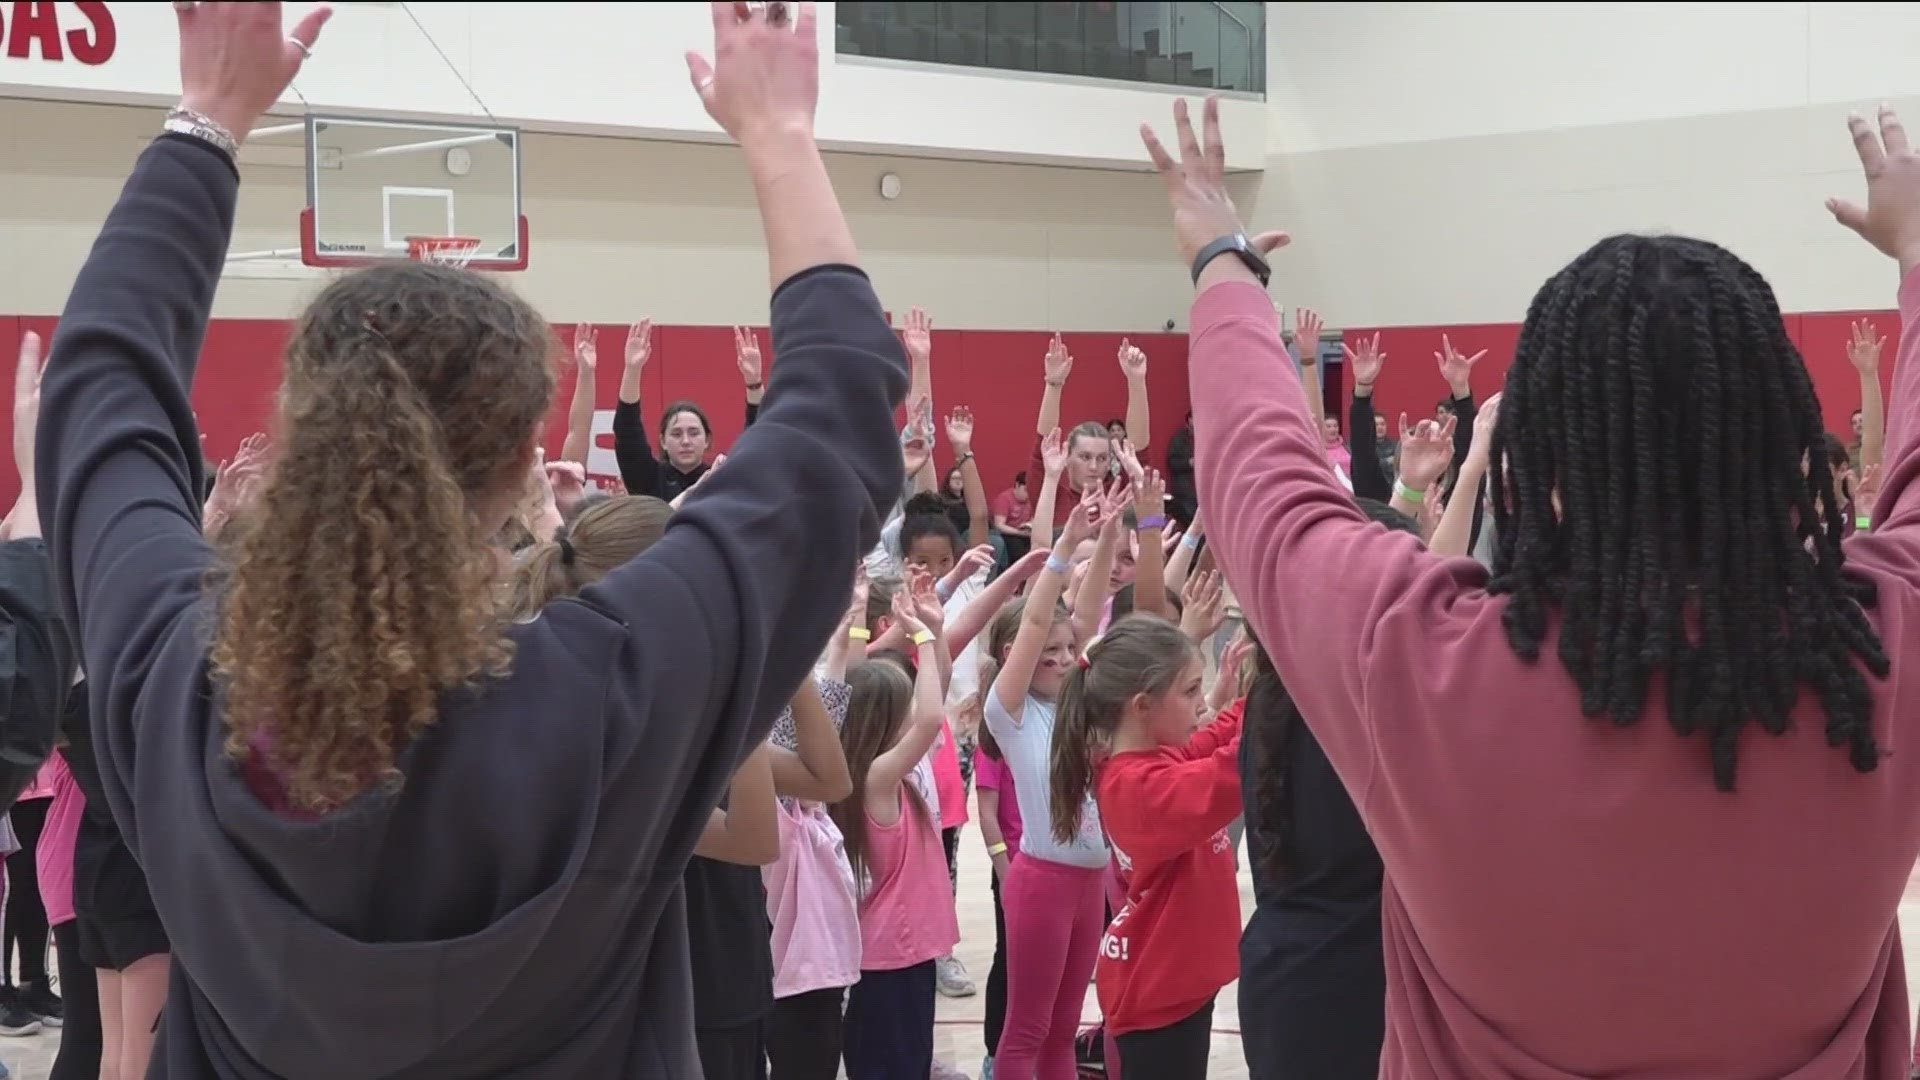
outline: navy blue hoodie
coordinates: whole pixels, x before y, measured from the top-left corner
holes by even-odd
[[[855,557],[877,543],[881,515],[904,483],[893,416],[908,387],[905,357],[866,278],[852,267],[817,267],[782,284],[772,302],[777,364],[759,420],[646,554],[514,630],[513,674],[444,701],[440,722],[403,754],[398,794],[369,793],[319,822],[303,823],[264,809],[223,750],[221,699],[208,675],[213,603],[202,587],[213,557],[198,520],[203,467],[188,396],[232,222],[239,178],[230,159],[205,143],[170,134],[145,150],[77,281],[55,338],[43,386],[38,471],[57,596],[80,639],[92,692],[92,724],[110,808],[144,870],[176,951],[152,1078],[696,1078],[682,871],[734,768],[761,739],[835,630],[848,598]]]

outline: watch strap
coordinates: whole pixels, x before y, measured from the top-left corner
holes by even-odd
[[[1255,275],[1263,287],[1267,285],[1272,271],[1266,260],[1253,250],[1251,243],[1244,233],[1234,233],[1219,238],[1202,248],[1193,261],[1190,273],[1196,285],[1206,266],[1222,255],[1231,254],[1240,259]]]

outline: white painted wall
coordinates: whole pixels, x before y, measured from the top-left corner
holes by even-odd
[[[947,327],[1088,330],[1160,330],[1168,317],[1184,318],[1190,291],[1175,258],[1162,185],[1148,173],[832,153],[827,162],[881,297],[895,311],[923,304]],[[532,265],[514,281],[553,321],[627,322],[650,316],[669,323],[764,324],[768,292],[765,251],[753,198],[736,147],[532,134],[526,140],[522,176],[532,231]],[[0,313],[56,314],[135,157],[159,126],[153,108],[0,100],[0,251]],[[252,165],[245,168],[234,242],[236,251],[293,246],[305,192],[301,167]],[[288,318],[318,283],[228,276],[218,294],[218,317]],[[887,170],[903,178],[900,199],[881,200],[876,181]]]
[[[713,142],[722,137],[688,86],[683,54],[690,49],[711,51],[712,29],[708,3],[416,3],[342,3],[282,110],[297,115],[303,98],[314,110],[468,120],[481,113],[475,94],[496,117],[532,130]],[[947,158],[1137,168],[1145,163],[1135,132],[1142,119],[1167,115],[1173,90],[838,58],[833,52],[833,3],[817,6],[823,65],[818,132],[824,144],[840,149]],[[104,10],[115,25],[114,56],[100,64],[47,59],[40,47],[0,50],[0,96],[165,104],[178,95],[175,17],[170,4],[153,2],[50,4],[64,29],[86,28]],[[1257,100],[1232,99],[1222,108],[1236,169],[1258,169],[1265,163],[1265,106]],[[300,17],[312,4],[288,3],[288,20]]]
[[[1862,189],[1844,124],[1847,111],[1887,99],[1920,116],[1920,6],[1908,4],[1790,3],[1676,4],[1292,3],[1269,5],[1270,164],[1255,201],[1261,224],[1289,227],[1297,242],[1279,268],[1280,290],[1290,301],[1323,305],[1335,324],[1411,325],[1518,320],[1543,278],[1591,242],[1614,231],[1678,231],[1722,242],[1770,277],[1788,311],[1889,307],[1893,288],[1891,269],[1830,220],[1821,201]]]

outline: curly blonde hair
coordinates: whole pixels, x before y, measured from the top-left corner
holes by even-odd
[[[398,754],[435,722],[444,693],[480,678],[505,674],[512,656],[497,605],[497,564],[474,507],[522,483],[534,440],[551,403],[555,380],[548,326],[529,304],[476,273],[427,264],[404,263],[364,270],[335,280],[308,306],[289,345],[275,423],[277,451],[240,537],[227,547],[215,588],[221,608],[211,663],[226,697],[227,751],[237,759],[263,758],[296,809],[324,813],[375,787],[398,788]]]

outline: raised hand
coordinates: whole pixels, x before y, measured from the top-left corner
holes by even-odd
[[[566,461],[550,461],[545,464],[547,481],[554,494],[556,502],[564,511],[585,495],[587,478],[585,466],[578,462]]]
[[[981,571],[992,566],[996,558],[992,545],[980,545],[967,550],[956,563],[956,576],[958,581],[965,581],[973,577]]]
[[[1490,463],[1491,445],[1498,426],[1500,404],[1504,393],[1495,393],[1480,409],[1474,421],[1474,428],[1467,461],[1484,470]]]
[[[918,474],[928,463],[931,451],[928,441],[910,426],[907,438],[902,441],[903,461],[906,475],[910,478]]]
[[[1885,338],[1865,319],[1853,322],[1847,348],[1847,355],[1850,362],[1860,373],[1867,374],[1877,372]]]
[[[12,418],[13,428],[13,456],[22,487],[34,485],[35,449],[41,380],[44,371],[42,338],[37,333],[30,331],[22,335],[16,369]]]
[[[209,536],[216,535],[232,516],[249,503],[268,465],[268,443],[265,434],[256,433],[243,440],[233,459],[220,463],[216,470],[214,485],[203,507],[203,528]]]
[[[1095,489],[1090,488],[1066,520],[1057,547],[1069,559],[1080,544],[1096,535],[1102,523],[1102,510],[1101,501]]]
[[[1180,158],[1176,162],[1146,123],[1139,131],[1151,159],[1166,185],[1183,263],[1190,267],[1201,249],[1225,236],[1246,232],[1224,184],[1224,148],[1220,133],[1217,97],[1208,97],[1203,108],[1203,140],[1195,136],[1184,97],[1175,100],[1173,108]],[[1249,238],[1253,248],[1264,255],[1287,244],[1290,238],[1283,232],[1267,232]]]
[[[1883,484],[1883,471],[1879,463],[1866,468],[1854,488],[1853,498],[1855,517],[1872,519]]]
[[[635,372],[643,370],[651,355],[653,328],[650,320],[643,320],[639,323],[631,325],[625,342],[624,355],[625,364],[630,371]]]
[[[1303,355],[1309,362],[1316,356],[1323,328],[1323,321],[1315,310],[1302,307],[1296,311],[1296,339],[1299,343]]]
[[[910,638],[928,629],[920,619],[919,609],[912,596],[910,588],[904,588],[896,592],[892,600],[892,613],[894,620],[905,634]]]
[[[1370,338],[1359,339],[1359,348],[1343,345],[1343,350],[1357,389],[1370,390],[1379,378],[1383,370],[1386,355],[1379,347],[1379,335],[1376,331]]]
[[[1056,332],[1051,338],[1044,361],[1045,380],[1049,385],[1062,386],[1071,374],[1073,359],[1060,334]]]
[[[1129,379],[1144,379],[1147,373],[1148,357],[1144,352],[1124,337],[1119,347],[1117,358],[1124,376]]]
[[[1140,485],[1144,474],[1144,470],[1131,439],[1123,438],[1119,443],[1115,451],[1122,468],[1122,474],[1136,487]]]
[[[962,457],[971,452],[971,445],[975,424],[970,408],[966,406],[957,406],[948,416],[945,424],[947,437],[956,457]]]
[[[1143,520],[1162,513],[1165,507],[1166,495],[1166,486],[1160,471],[1148,468],[1143,470],[1138,478],[1134,480],[1134,500],[1136,517]],[[1165,542],[1168,531],[1174,527],[1170,520],[1162,530],[1163,552],[1169,549]]]
[[[1449,414],[1444,424],[1425,419],[1410,427],[1404,414],[1401,418],[1402,436],[1400,458],[1400,481],[1410,490],[1425,492],[1446,473],[1452,462],[1454,450],[1452,438],[1458,422]]]
[[[733,332],[736,355],[736,364],[746,386],[750,390],[763,387],[763,366],[762,355],[755,332],[745,327],[735,327]]]
[[[697,52],[686,53],[690,79],[708,114],[734,139],[743,144],[794,133],[811,139],[819,87],[819,66],[815,4],[768,3],[760,6],[724,2],[710,4],[715,42],[712,62]]]
[[[930,317],[920,308],[916,306],[910,309],[902,335],[903,343],[912,361],[919,364],[930,363],[932,347],[931,331],[932,326]]]
[[[1204,641],[1213,636],[1224,622],[1224,586],[1219,572],[1210,570],[1195,573],[1190,576],[1182,591],[1183,600],[1181,626],[1195,642]]]
[[[1867,183],[1867,207],[1832,197],[1825,204],[1838,221],[1855,232],[1882,253],[1897,259],[1902,275],[1920,263],[1920,157],[1910,148],[1908,137],[1895,111],[1883,105],[1878,114],[1878,130],[1858,114],[1849,117],[1849,127]]]
[[[1066,445],[1059,429],[1055,427],[1041,442],[1041,451],[1043,466],[1048,476],[1057,478],[1064,473],[1068,460]]]
[[[282,3],[214,3],[174,4],[179,29],[182,106],[205,116],[222,126],[237,141],[244,141],[258,118],[279,100],[312,51],[333,9],[324,3],[316,7],[289,30],[283,28]]]
[[[1433,353],[1440,372],[1457,399],[1471,394],[1471,374],[1473,369],[1488,353],[1484,348],[1468,357],[1453,347],[1448,336],[1443,334],[1443,350]]]
[[[582,323],[575,326],[574,341],[574,356],[576,364],[587,373],[597,370],[597,349],[593,325]]]
[[[931,573],[914,569],[908,574],[907,589],[918,622],[929,632],[939,636],[944,627],[944,608],[938,597],[935,579]]]

